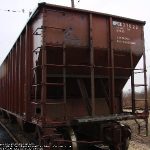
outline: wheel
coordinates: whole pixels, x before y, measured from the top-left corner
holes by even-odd
[[[34,139],[35,137],[36,144],[40,144],[41,145],[42,144],[41,139],[41,132],[40,128],[36,126],[35,130],[35,134]]]
[[[54,134],[54,141],[49,141],[49,143],[51,147],[52,150],[78,150],[77,139],[74,131],[73,128],[69,127],[59,127],[61,128],[56,128],[56,130]]]
[[[127,141],[124,141],[122,146],[122,150],[128,150],[129,146],[130,138],[129,137],[125,140]]]
[[[72,145],[72,150],[78,150],[77,140],[74,130],[70,127],[68,130],[70,137]]]
[[[122,143],[121,150],[128,150],[129,146],[130,138],[128,138]],[[108,146],[110,147],[110,150],[115,150],[117,149],[112,145]],[[119,149],[121,148],[116,148],[118,149]]]

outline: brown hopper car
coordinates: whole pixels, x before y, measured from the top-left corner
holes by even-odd
[[[35,128],[35,136],[39,143],[45,145],[49,145],[50,149],[96,149],[102,149],[105,145],[108,149],[123,150],[128,149],[128,141],[131,135],[129,127],[121,124],[118,121],[126,119],[144,119],[147,127],[148,110],[147,105],[146,71],[144,45],[144,36],[143,29],[146,22],[101,13],[41,3],[31,17],[16,41],[8,55],[1,66],[0,71],[0,106],[2,113],[21,120],[23,127],[28,124]],[[132,107],[131,112],[124,112],[122,105],[122,90],[131,75]],[[144,95],[142,111],[137,111],[136,102],[135,89],[140,86],[144,88]],[[134,73],[141,73],[144,77],[144,83],[139,85],[134,83]],[[134,69],[142,55],[144,67],[141,69]]]

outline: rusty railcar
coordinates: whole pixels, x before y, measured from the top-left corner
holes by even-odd
[[[146,130],[148,114],[147,103],[146,71],[144,47],[144,38],[143,29],[145,22],[106,14],[59,6],[41,3],[31,17],[22,31],[8,55],[1,66],[0,71],[0,105],[2,113],[6,112],[9,115],[23,120],[24,124],[30,123],[35,125],[37,138],[41,144],[48,144],[52,149],[56,148],[69,149],[89,149],[93,148],[102,149],[102,145],[106,145],[111,149],[127,149],[127,142],[130,137],[130,128],[122,125],[116,121],[127,119],[144,119],[146,123]],[[132,112],[124,112],[122,106],[122,89],[131,75],[132,105]],[[143,100],[143,111],[138,112],[136,106],[135,87],[144,86],[145,96]],[[134,83],[134,73],[141,72],[144,76],[144,83],[139,85]],[[143,54],[143,69],[134,69]]]

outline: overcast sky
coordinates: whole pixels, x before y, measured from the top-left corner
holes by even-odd
[[[33,11],[37,6],[38,1],[39,2],[44,2],[41,0],[0,0],[0,17],[1,21],[0,26],[0,56],[0,65],[6,55],[7,52],[9,51],[25,24],[28,19],[29,15],[29,11]],[[77,1],[79,0],[74,0],[75,2],[75,6],[78,8],[86,9],[101,12],[108,13],[112,14],[141,20],[146,21],[145,32],[145,37],[146,49],[148,50],[150,49],[150,45],[148,41],[150,40],[150,16],[149,18],[150,11],[150,7],[149,9],[150,4],[150,0],[80,0],[80,2]],[[45,0],[45,2],[55,4],[69,6],[71,5],[71,0]],[[24,12],[23,14],[23,10],[25,10]],[[6,11],[9,10],[11,11]],[[13,12],[16,11],[18,12]]]
[[[1,19],[0,28],[0,65],[4,59],[19,35],[22,29],[26,23],[29,17],[29,11],[33,11],[37,6],[38,2],[43,2],[42,0],[0,0],[0,21]],[[101,12],[117,15],[135,19],[146,21],[145,30],[145,44],[147,52],[147,60],[148,72],[150,68],[150,60],[149,62],[150,56],[150,16],[149,18],[150,10],[150,0],[80,0],[78,3],[78,0],[74,0],[75,2],[75,7],[85,9]],[[71,6],[71,0],[45,0],[44,2],[55,4],[69,6]]]

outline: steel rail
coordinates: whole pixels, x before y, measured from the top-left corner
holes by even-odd
[[[13,134],[0,120],[0,124],[2,127],[8,134],[13,140],[15,143],[20,143],[20,142]]]

